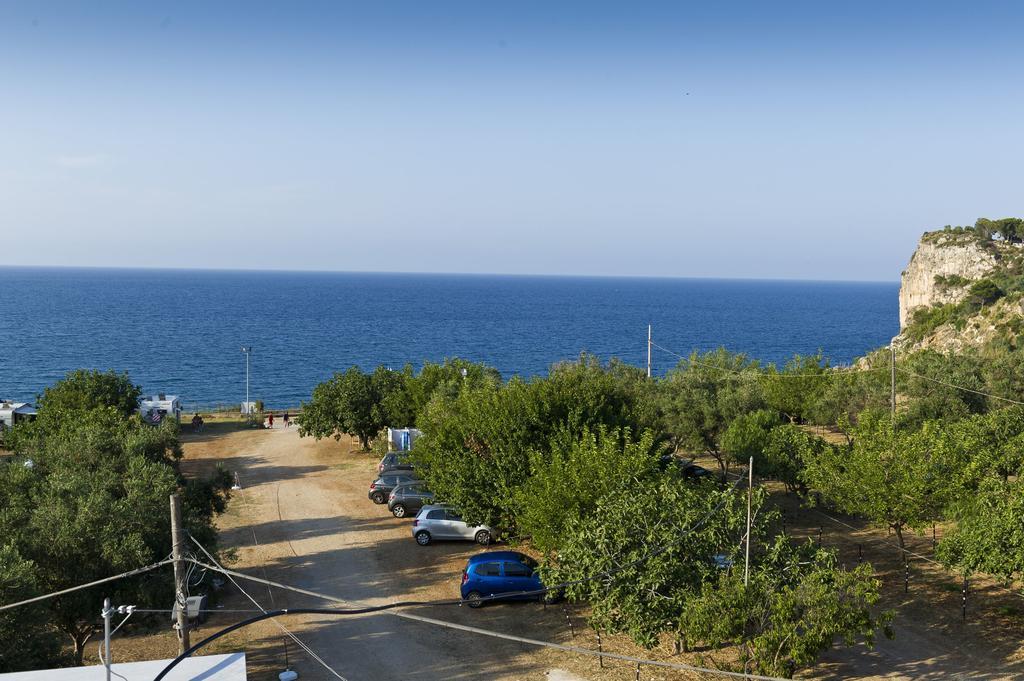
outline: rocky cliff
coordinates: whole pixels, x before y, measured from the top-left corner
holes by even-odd
[[[959,302],[965,298],[970,284],[984,277],[993,271],[997,265],[996,251],[985,247],[976,239],[960,233],[939,231],[925,233],[901,278],[899,301],[900,329],[905,329],[915,309]]]
[[[982,348],[997,340],[1010,348],[1024,347],[1024,220],[1008,218],[997,221],[980,219],[974,227],[951,227],[923,235],[902,276],[899,298],[901,332],[893,341],[905,350],[932,349],[941,352],[960,352],[973,348]]]

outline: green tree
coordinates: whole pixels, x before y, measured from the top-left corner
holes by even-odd
[[[722,438],[729,425],[736,417],[759,409],[764,406],[758,364],[742,354],[733,354],[722,348],[705,354],[695,352],[670,372],[660,384],[660,400],[665,430],[669,434],[676,449],[705,453],[717,459],[724,476],[728,472],[729,456],[722,446]]]
[[[39,417],[43,418],[64,410],[81,411],[102,407],[111,407],[124,416],[129,416],[137,411],[141,388],[132,383],[127,374],[119,374],[113,371],[105,372],[90,370],[77,370],[67,374],[63,379],[45,389],[38,399]]]
[[[755,457],[755,471],[760,475],[764,474],[763,466],[764,462],[759,459],[768,445],[770,432],[781,423],[778,411],[767,409],[763,409],[752,412],[739,415],[731,421],[722,436],[721,441],[722,449],[730,455],[733,461],[742,465],[746,463],[751,456]]]
[[[978,280],[971,284],[968,290],[968,300],[974,305],[979,307],[991,304],[1004,295],[1004,291],[993,281],[987,278]]]
[[[862,414],[860,421],[852,431],[852,444],[847,447],[825,447],[815,456],[805,461],[804,478],[809,485],[823,494],[844,512],[861,516],[874,523],[889,527],[895,532],[901,549],[905,550],[904,530],[911,529],[918,530],[940,518],[953,490],[950,483],[962,462],[962,452],[948,447],[949,441],[944,437],[939,424],[927,421],[920,430],[909,432],[895,428],[889,415],[875,412]]]
[[[364,373],[357,367],[353,366],[344,373],[337,373],[329,380],[319,384],[314,388],[311,401],[302,405],[302,418],[299,424],[299,436],[312,436],[318,440],[327,437],[333,437],[337,440],[345,433],[358,438],[363,450],[369,450],[369,440],[387,425],[386,416],[380,408],[381,398],[372,376]]]
[[[586,429],[578,439],[566,431],[555,437],[548,450],[530,452],[530,476],[515,493],[518,527],[523,534],[531,537],[532,545],[542,552],[557,551],[566,534],[565,528],[570,523],[593,515],[600,499],[622,488],[640,489],[660,473],[654,451],[653,436],[649,431],[635,442],[629,432],[609,431],[602,428],[595,434]]]
[[[817,404],[826,390],[830,374],[829,365],[820,352],[816,355],[806,356],[796,355],[785,364],[781,372],[773,365],[769,366],[762,379],[764,396],[767,407],[783,414],[793,423],[801,423],[813,414]]]
[[[810,543],[799,546],[780,536],[753,568],[747,586],[740,571],[722,573],[717,581],[707,583],[699,594],[689,600],[679,616],[679,627],[691,642],[701,642],[714,649],[737,643],[743,650],[745,671],[761,674],[790,677],[799,669],[813,665],[820,654],[830,649],[837,639],[850,646],[861,640],[872,646],[876,630],[881,628],[889,635],[890,612],[875,618],[872,611],[879,598],[879,581],[874,578],[870,564],[864,564],[851,571],[839,568],[834,552],[819,549]]]
[[[666,634],[676,638],[682,635],[677,625],[690,600],[705,582],[716,580],[720,564],[738,558],[746,517],[746,494],[731,488],[722,490],[713,485],[696,485],[667,474],[641,490],[627,488],[612,490],[597,503],[599,511],[588,517],[573,518],[568,524],[556,560],[547,564],[542,573],[546,584],[569,582],[566,593],[568,599],[590,604],[589,624],[601,631],[628,634],[637,644],[651,648]],[[760,537],[762,525],[770,514],[761,514],[753,536]],[[763,501],[763,492],[755,491],[755,507],[759,509]]]

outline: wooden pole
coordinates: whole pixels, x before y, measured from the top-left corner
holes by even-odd
[[[652,373],[651,368],[652,346],[652,327],[649,323],[648,330],[647,357],[647,377],[651,378]]]
[[[891,406],[891,413],[895,418],[896,410],[896,356],[895,345],[891,341],[890,346],[891,380],[890,400]]]
[[[178,655],[183,654],[190,646],[190,642],[185,579],[187,573],[185,557],[184,532],[182,525],[180,496],[175,493],[170,496],[172,547],[172,553],[175,583],[175,602],[177,606],[177,617]]]
[[[744,581],[745,586],[749,584],[749,562],[750,554],[751,532],[752,502],[752,487],[753,465],[754,459],[751,455],[748,465],[747,521],[745,554]]]

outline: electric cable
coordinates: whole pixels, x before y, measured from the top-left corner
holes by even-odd
[[[962,386],[934,378],[915,373],[897,366],[896,370],[906,375],[935,383],[963,391],[1018,405],[1024,405],[1024,401],[1003,397],[975,389]]]
[[[722,670],[611,653],[535,639],[526,638],[485,629],[401,612],[390,612],[395,616],[428,624],[531,645],[591,656],[601,656],[630,662],[641,665],[653,666],[707,674],[730,678],[749,679],[756,681],[792,681],[781,677],[775,677]],[[170,671],[182,661],[206,645],[234,631],[267,619],[288,615],[304,614],[334,616],[350,616],[389,611],[402,606],[398,603],[386,605],[344,609],[310,608],[287,609],[267,612],[236,623],[210,635],[192,646],[173,660],[155,677],[153,681],[162,681]]]
[[[0,611],[6,610],[33,603],[38,602],[106,583],[122,579],[144,573],[174,562],[169,558],[161,561],[113,576],[97,580],[58,591],[12,603],[0,606]]]
[[[282,624],[274,619],[275,624],[302,649],[321,665],[341,681],[346,681],[348,680],[335,670],[314,651],[293,633]],[[264,614],[268,612],[247,592],[237,583],[231,575],[227,575],[228,577],[240,592],[256,605]],[[189,533],[189,537],[216,566],[220,565],[216,560],[204,546]]]

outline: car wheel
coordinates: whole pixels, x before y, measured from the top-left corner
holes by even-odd
[[[381,504],[385,503],[386,499],[382,492],[376,492],[371,495],[372,501],[377,504]]]
[[[416,533],[415,538],[418,544],[422,546],[428,545],[431,541],[431,537],[428,531],[421,531]]]
[[[392,508],[392,513],[396,518],[400,518],[405,517],[406,513],[406,509],[404,505],[399,503],[400,504],[395,504]]]
[[[477,543],[481,545],[486,546],[490,544],[492,540],[490,532],[486,530],[481,530],[476,533],[474,538]]]
[[[478,608],[482,606],[484,602],[481,594],[477,591],[473,591],[466,595],[465,601],[467,605],[471,608]]]

